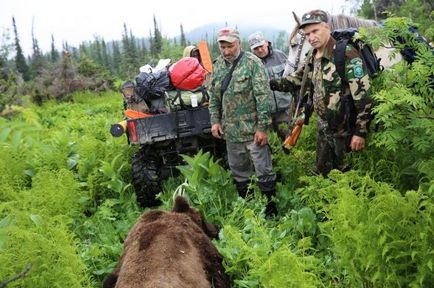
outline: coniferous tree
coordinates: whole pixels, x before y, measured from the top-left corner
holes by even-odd
[[[80,43],[79,46],[79,57],[80,59],[85,57],[89,57],[89,53],[88,49],[85,44],[86,43]],[[64,53],[66,51],[70,51],[70,49],[64,49]]]
[[[185,36],[183,26],[181,23],[180,28],[181,32],[180,37],[180,44],[182,47],[186,47],[187,45],[186,37]]]
[[[80,61],[79,52],[77,48],[75,47],[70,47],[70,50],[67,51],[72,51],[71,54],[72,52],[72,57],[74,60],[74,61],[78,62]]]
[[[133,59],[137,60],[138,56],[138,52],[137,43],[135,36],[133,34],[131,28],[130,31],[130,38],[129,36],[130,42],[130,57]]]
[[[140,64],[149,62],[148,61],[147,56],[148,53],[145,41],[145,38],[142,38],[139,46],[138,53],[139,60]]]
[[[117,41],[112,41],[112,48],[113,54],[112,59],[112,71],[119,75],[120,71],[121,61],[121,56],[120,49]]]
[[[108,53],[107,48],[106,42],[105,42],[103,38],[101,44],[102,60],[102,64],[106,69],[110,69],[110,62]]]
[[[16,24],[14,17],[12,17],[13,26],[15,37],[15,48],[16,52],[15,61],[17,70],[22,76],[25,81],[31,80],[30,79],[30,73],[29,68],[26,62],[19,40]]]
[[[151,54],[156,57],[158,57],[158,54],[162,51],[163,45],[162,36],[157,24],[155,14],[153,19],[154,23],[154,35],[152,44],[154,44],[151,47]]]
[[[51,36],[51,47],[50,56],[50,60],[52,63],[56,63],[58,61],[59,57],[59,53],[55,47],[55,43],[53,33]]]
[[[95,37],[94,46],[93,44],[94,49],[92,49],[93,51],[94,56],[92,57],[98,64],[103,66],[103,57],[102,46],[99,38],[97,37]]]
[[[122,38],[122,46],[123,44],[121,63],[121,72],[122,76],[130,78],[131,77],[136,74],[138,63],[137,55],[135,49],[134,38],[131,31],[129,36],[126,24],[124,22],[124,32]]]
[[[285,53],[288,53],[288,46],[287,41],[288,37],[285,31],[280,31],[277,36],[275,40],[273,42],[273,47],[282,51]]]
[[[31,67],[31,73],[33,77],[31,78],[33,78],[41,74],[43,69],[45,65],[45,60],[42,53],[41,49],[39,47],[38,42],[34,34],[34,25],[32,20],[32,46]]]
[[[151,56],[154,55],[154,41],[151,30],[149,30],[149,42],[150,52]]]

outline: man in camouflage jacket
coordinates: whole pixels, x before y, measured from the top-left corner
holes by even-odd
[[[300,86],[305,68],[309,70],[306,84],[308,96],[312,100],[314,109],[318,115],[317,156],[317,172],[326,175],[333,169],[346,170],[344,159],[346,150],[358,151],[363,149],[366,145],[365,141],[368,131],[368,125],[371,118],[372,101],[370,97],[370,83],[368,74],[358,51],[350,45],[346,46],[345,57],[345,77],[348,83],[342,92],[341,79],[336,69],[334,54],[336,41],[331,35],[326,12],[319,10],[314,10],[303,15],[302,22],[300,26],[304,31],[306,38],[313,48],[306,59],[307,63],[299,70],[285,78],[281,78],[275,81],[271,80],[270,85],[273,90],[286,91],[295,91],[296,86]],[[346,129],[350,117],[345,111],[343,100],[345,95],[351,95],[354,105],[355,113],[355,120],[353,132]]]
[[[228,155],[228,160],[230,168],[236,183],[237,190],[242,198],[246,195],[251,176],[254,168],[258,179],[258,185],[260,189],[269,199],[266,212],[268,215],[276,213],[275,203],[271,201],[275,193],[275,181],[276,177],[272,170],[271,152],[268,143],[267,131],[271,125],[270,110],[270,96],[271,92],[265,68],[258,57],[249,52],[241,51],[239,32],[230,28],[223,28],[218,33],[218,40],[221,56],[215,60],[213,77],[209,88],[210,96],[210,103],[209,108],[212,127],[212,133],[215,138],[225,138]],[[221,89],[225,78],[228,74],[239,56],[239,59],[226,90],[222,93]]]

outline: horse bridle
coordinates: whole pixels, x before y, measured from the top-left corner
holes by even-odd
[[[301,37],[298,44],[294,44],[294,46],[297,45],[297,50],[295,59],[293,63],[288,59],[287,64],[289,66],[294,70],[292,71],[296,71],[298,68],[301,57],[301,52],[302,54],[303,47],[305,40],[305,35],[301,29],[298,29],[297,35],[298,33]],[[292,44],[291,46],[293,46]]]
[[[299,63],[301,58],[301,54],[303,49],[302,50],[305,40],[305,34],[301,31],[303,30],[299,29],[298,34],[300,34],[301,35],[300,42],[298,49],[297,54],[294,65],[294,70],[295,72],[298,68]]]

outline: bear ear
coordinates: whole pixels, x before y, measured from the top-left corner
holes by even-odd
[[[172,210],[173,212],[184,213],[188,211],[189,211],[190,207],[188,202],[185,198],[181,196],[177,196],[175,200],[174,206]]]

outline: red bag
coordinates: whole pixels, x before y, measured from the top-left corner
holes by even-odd
[[[206,75],[206,71],[201,65],[197,59],[192,57],[185,57],[173,64],[169,69],[169,76],[172,83],[175,87],[181,90],[194,90],[203,84]]]

